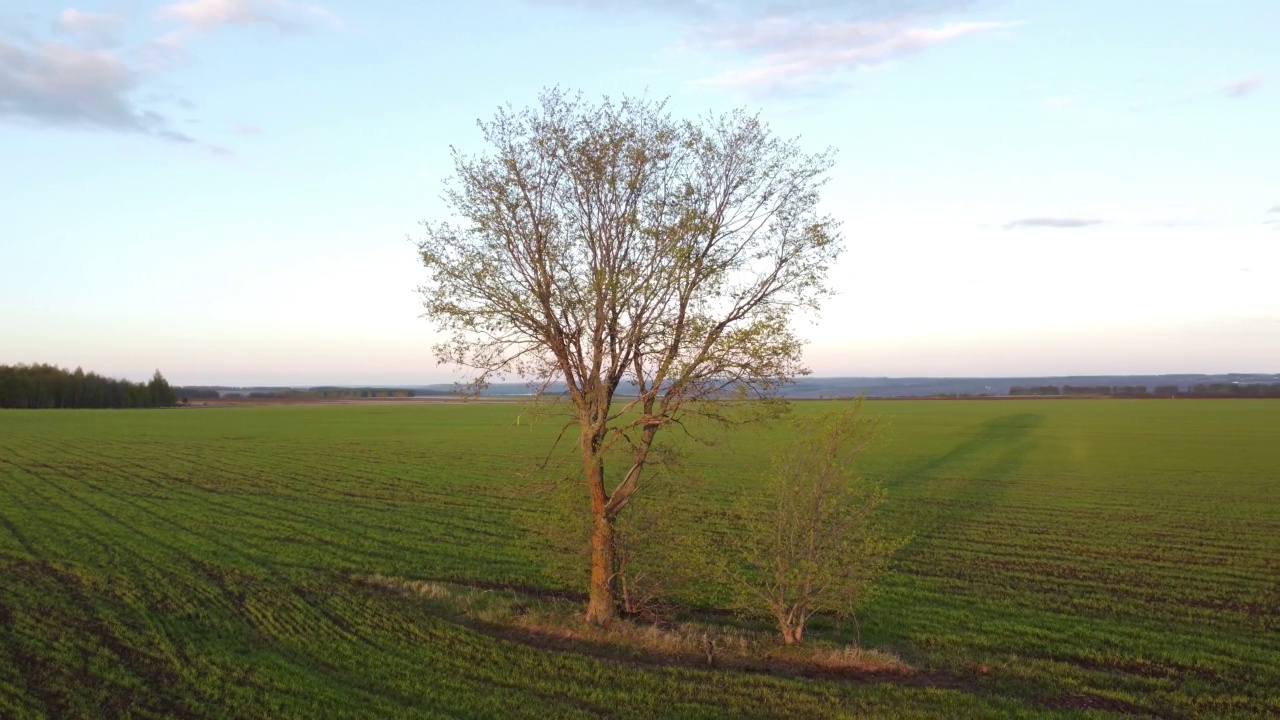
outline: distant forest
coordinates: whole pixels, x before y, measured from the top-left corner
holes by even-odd
[[[0,408],[40,409],[51,408],[130,408],[169,407],[177,404],[177,394],[158,370],[148,383],[136,383],[122,379],[109,378],[77,368],[73,371],[45,364],[25,365],[20,364],[14,366],[0,365]]]
[[[452,394],[430,390],[405,388],[365,387],[338,387],[332,386],[305,388],[238,387],[185,386],[174,388],[180,401],[216,399],[234,399],[238,398],[302,400],[317,399],[407,398],[422,396],[447,396]]]
[[[316,387],[307,389],[265,390],[249,391],[246,397],[258,399],[280,398],[285,399],[342,399],[365,398],[409,398],[416,397],[417,391],[411,389],[391,388],[351,388],[329,387]]]
[[[1280,383],[1202,383],[1191,386],[1184,390],[1176,385],[1157,386],[1150,390],[1145,386],[1081,386],[1065,385],[1015,386],[1010,388],[1009,396],[1082,396],[1147,397],[1247,398],[1280,398]]]

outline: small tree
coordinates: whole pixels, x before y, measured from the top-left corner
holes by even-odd
[[[157,368],[146,388],[149,404],[153,407],[172,407],[178,402],[176,393]]]
[[[699,122],[673,120],[660,102],[629,98],[592,105],[553,89],[542,94],[539,108],[520,111],[505,109],[479,126],[490,151],[474,158],[454,151],[456,180],[443,197],[457,222],[428,223],[418,250],[429,277],[421,288],[427,315],[448,338],[435,349],[439,361],[471,369],[470,389],[481,390],[491,379],[514,375],[531,380],[540,394],[557,381],[563,384],[577,430],[585,513],[591,517],[588,619],[602,625],[616,616],[618,592],[614,523],[636,493],[658,431],[693,414],[723,420],[729,397],[766,399],[806,368],[800,363],[802,343],[790,325],[796,311],[813,310],[829,292],[824,277],[843,246],[834,220],[817,212],[819,189],[831,164],[830,154],[803,155],[794,142],[775,138],[758,118],[741,111]],[[614,446],[627,450],[619,471],[609,472],[604,459]],[[757,415],[769,414],[773,406],[758,401],[746,407]]]
[[[734,605],[740,611],[776,622],[784,645],[801,644],[808,619],[819,612],[850,618],[857,606],[869,596],[874,582],[886,571],[891,556],[906,541],[890,539],[876,524],[874,515],[886,495],[880,483],[855,474],[850,461],[879,435],[879,422],[861,415],[861,402],[850,411],[795,421],[796,439],[777,456],[763,498],[755,494],[743,501],[740,514],[744,526],[742,534],[731,539],[741,551],[724,553],[720,568],[732,587]]]

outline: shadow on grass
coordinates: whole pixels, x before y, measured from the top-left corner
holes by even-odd
[[[898,479],[910,481],[928,478],[943,472],[961,470],[967,475],[982,479],[1001,480],[1011,475],[1022,466],[1025,455],[1036,446],[1030,435],[1043,423],[1044,415],[1022,413],[994,418],[983,423],[973,435],[943,454],[921,459],[895,474]]]
[[[994,505],[1009,483],[1025,465],[1027,456],[1036,448],[1035,431],[1045,421],[1042,415],[1021,413],[994,418],[981,424],[973,434],[941,455],[920,458],[888,476],[888,485],[903,490],[903,496],[908,497],[918,536],[928,536],[943,520],[954,521],[984,512]]]

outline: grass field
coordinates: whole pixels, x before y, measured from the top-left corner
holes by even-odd
[[[520,406],[499,404],[302,406],[134,411],[0,411],[0,718],[32,717],[914,717],[1104,716],[1119,712],[1185,718],[1280,716],[1280,401],[1010,401],[869,402],[871,412],[892,417],[890,441],[867,456],[863,470],[884,480],[890,491],[886,513],[915,538],[862,616],[863,643],[893,650],[921,672],[910,682],[864,682],[632,664],[509,642],[442,615],[420,600],[377,591],[352,579],[367,574],[548,587],[540,538],[521,530],[540,499],[517,491],[523,474],[559,429],[551,423],[514,425]],[[762,428],[694,452],[689,465],[707,479],[708,501],[757,483],[779,436]]]

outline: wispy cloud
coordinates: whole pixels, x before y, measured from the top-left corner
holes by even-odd
[[[67,8],[62,11],[54,22],[54,26],[57,31],[74,37],[88,44],[96,46],[112,46],[117,44],[116,33],[124,22],[120,17],[104,14],[80,11],[74,8]]]
[[[1060,110],[1072,107],[1077,104],[1077,99],[1073,96],[1053,96],[1042,101],[1041,106],[1047,110]]]
[[[763,94],[823,90],[839,86],[848,72],[875,67],[964,38],[1015,26],[1014,22],[966,21],[943,18],[945,14],[969,8],[973,0],[715,0],[526,0],[530,2],[602,11],[664,13],[682,26],[681,51],[732,61],[739,66],[705,78],[697,84]]]
[[[1086,227],[1101,224],[1104,220],[1093,218],[1058,217],[1030,217],[1014,220],[1005,224],[1003,229],[1010,230],[1023,227],[1074,228]]]
[[[336,16],[319,6],[294,3],[287,0],[184,0],[159,7],[156,13],[156,20],[173,28],[155,39],[147,46],[150,53],[160,64],[168,64],[187,57],[187,46],[199,36],[227,27],[238,26],[262,26],[281,33],[301,32],[322,24],[332,26],[339,25]]]
[[[1259,75],[1249,77],[1224,84],[1217,89],[1219,93],[1229,98],[1241,98],[1249,95],[1257,91],[1263,84],[1263,77]]]
[[[748,57],[746,67],[708,78],[706,84],[767,93],[808,87],[845,72],[878,65],[965,37],[1014,26],[1007,22],[954,22],[928,27],[917,26],[910,17],[874,22],[847,22],[801,19],[792,17],[766,17],[734,25],[708,25],[699,32],[698,39],[707,47],[735,51]]]
[[[759,17],[773,15],[812,15],[837,12],[856,19],[872,19],[910,14],[938,13],[963,9],[975,4],[975,0],[528,0],[531,4],[570,7],[594,10],[615,10],[645,12],[675,12],[692,17]]]
[[[284,31],[298,30],[317,23],[334,23],[333,15],[319,6],[294,3],[286,0],[185,0],[161,7],[157,14],[161,20],[177,23],[187,29],[198,31],[208,31],[227,25],[264,25]]]
[[[1268,213],[1280,213],[1280,205],[1276,205],[1269,209]]]
[[[1222,224],[1216,220],[1200,218],[1199,219],[1189,218],[1166,218],[1147,221],[1140,224],[1150,227],[1177,228],[1198,228],[1211,227]]]

